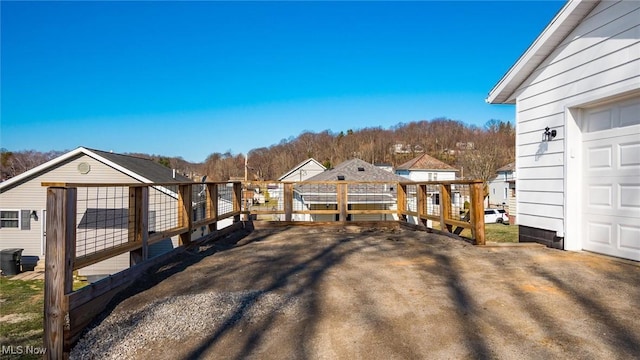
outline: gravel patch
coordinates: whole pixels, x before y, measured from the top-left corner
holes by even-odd
[[[260,291],[238,291],[225,293],[211,292],[176,296],[159,300],[134,311],[117,311],[86,333],[73,349],[69,359],[86,359],[90,358],[113,359],[134,358],[137,352],[151,343],[164,340],[180,341],[186,339],[200,338],[241,321],[250,324],[262,321],[265,317],[277,314],[294,315],[301,299],[287,297],[277,294]]]

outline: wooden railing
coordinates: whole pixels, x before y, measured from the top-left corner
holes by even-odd
[[[235,231],[242,226],[241,215],[254,221],[264,220],[287,225],[310,223],[322,225],[364,221],[371,222],[393,221],[434,228],[437,222],[440,231],[457,234],[463,229],[470,229],[474,244],[484,245],[484,222],[482,181],[419,182],[375,182],[328,181],[291,183],[273,182],[260,182],[136,184],[93,184],[43,183],[47,188],[45,279],[45,313],[44,340],[48,358],[64,358],[82,331],[113,297],[149,268],[182,251],[190,245]],[[74,271],[125,253],[129,254],[131,267],[76,291],[72,289]],[[172,251],[153,258],[149,255],[150,245],[168,238],[174,238],[178,246]],[[200,236],[193,233],[200,229],[207,229]],[[229,225],[222,229],[217,226],[223,221]]]
[[[192,231],[204,225],[213,236],[235,230],[238,226],[231,226],[217,231],[217,224],[225,219],[233,219],[233,223],[240,225],[242,187],[240,182],[228,183],[109,184],[43,183],[47,188],[45,271],[45,299],[44,344],[47,349],[46,358],[63,359],[82,331],[115,295],[150,267],[180,252],[194,241]],[[73,271],[126,253],[130,254],[131,267],[77,291],[73,291]],[[164,239],[177,238],[179,245],[175,250],[154,258],[149,259],[149,246]],[[199,217],[195,220],[194,204],[203,206]],[[154,230],[149,227],[152,219],[155,223]],[[156,216],[150,217],[151,211]]]

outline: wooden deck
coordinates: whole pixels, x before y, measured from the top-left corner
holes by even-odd
[[[45,272],[43,271],[26,271],[10,277],[7,278],[10,280],[44,280],[45,276]]]

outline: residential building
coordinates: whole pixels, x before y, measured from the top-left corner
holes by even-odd
[[[411,181],[442,181],[455,180],[457,169],[441,161],[426,154],[423,154],[398,166],[395,171],[397,175],[401,176]]]
[[[0,226],[1,249],[16,248],[24,249],[22,255],[26,258],[31,257],[43,261],[46,247],[46,208],[47,192],[41,183],[100,183],[105,184],[158,183],[166,184],[192,181],[173,170],[148,159],[79,147],[0,184],[1,221]],[[82,237],[91,237],[94,232],[106,233],[127,231],[128,194],[123,187],[93,188],[102,190],[101,199],[108,199],[99,205],[83,200],[87,195],[78,193],[79,232],[76,248],[77,253],[81,253],[85,247]],[[130,266],[130,259],[127,253],[114,258],[80,269],[80,275],[112,274]],[[156,226],[160,226],[162,219],[155,219],[154,204],[177,200],[177,194],[167,187],[155,187],[150,190],[150,209],[149,230],[153,231]],[[150,257],[171,250],[177,244],[177,239],[166,239],[150,246]]]
[[[487,197],[487,202],[486,207],[495,208],[504,208],[510,216],[510,224],[515,224],[517,207],[516,200],[516,180],[515,161],[500,168],[496,171],[496,176],[488,182],[489,193]]]
[[[520,241],[535,241],[566,250],[586,250],[640,262],[640,1],[599,1],[569,0],[537,38],[490,92],[486,102],[496,104],[516,104],[516,166],[518,181],[516,192]]]

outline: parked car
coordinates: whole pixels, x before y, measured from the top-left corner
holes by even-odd
[[[509,219],[508,215],[505,210],[501,209],[485,209],[484,212],[484,219],[485,223],[508,223]]]

